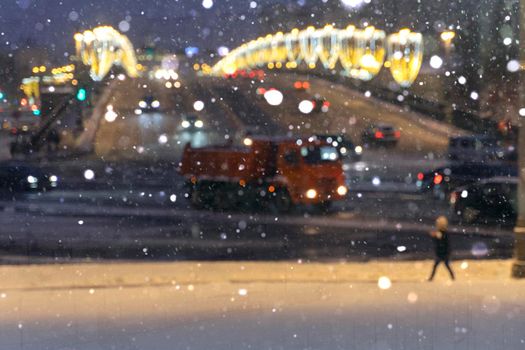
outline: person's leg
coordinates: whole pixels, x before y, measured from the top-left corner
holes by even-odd
[[[436,271],[437,268],[440,262],[440,259],[438,258],[436,258],[433,266],[431,274],[428,280],[428,281],[432,281],[435,275]]]
[[[450,265],[449,258],[446,258],[444,261],[444,263],[446,267],[449,272],[450,276],[452,280],[455,280],[455,276],[453,270],[452,270]]]

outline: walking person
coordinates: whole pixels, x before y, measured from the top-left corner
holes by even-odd
[[[436,219],[436,230],[430,233],[434,243],[435,256],[435,260],[431,274],[428,280],[432,281],[435,275],[438,265],[443,262],[449,273],[452,280],[454,280],[455,276],[453,271],[450,266],[449,262],[451,250],[448,231],[448,221],[445,216],[441,216]]]

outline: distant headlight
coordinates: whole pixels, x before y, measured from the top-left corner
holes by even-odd
[[[461,198],[467,198],[468,196],[468,192],[467,190],[463,190],[461,193]]]
[[[306,197],[310,199],[314,199],[317,195],[317,191],[314,189],[309,189],[306,193]]]
[[[181,126],[184,128],[189,128],[190,126],[190,122],[186,120],[184,120],[183,122],[182,120]]]
[[[362,150],[362,146],[356,146],[355,149],[355,153],[359,155],[362,154],[363,148]]]
[[[38,182],[38,178],[35,177],[31,175],[30,174],[27,178],[27,182],[30,184],[36,184]]]
[[[155,108],[159,108],[160,106],[160,102],[158,100],[154,100],[151,104],[152,107]]]
[[[340,149],[340,153],[344,155],[348,152],[347,151],[346,147],[341,147]]]
[[[195,122],[195,126],[198,128],[202,128],[203,126],[203,122],[202,120],[198,120]]]
[[[341,196],[343,196],[347,194],[348,190],[346,186],[345,186],[342,185],[337,188],[337,193]]]
[[[58,177],[56,175],[53,175],[49,176],[49,181],[52,182],[56,182],[58,181]]]
[[[147,103],[144,101],[140,101],[139,103],[139,107],[141,108],[145,108],[147,107]]]

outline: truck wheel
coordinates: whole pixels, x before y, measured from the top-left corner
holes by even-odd
[[[213,208],[221,211],[231,209],[234,205],[234,199],[231,190],[226,187],[228,186],[217,186],[214,193],[213,206]]]
[[[190,198],[191,206],[197,209],[203,209],[204,207],[203,200],[200,192],[197,188],[197,186],[194,186],[191,191]]]
[[[276,192],[275,196],[272,199],[271,206],[272,210],[278,213],[281,213],[290,211],[292,207],[292,201],[290,196],[287,190],[285,188],[284,190],[280,190]]]
[[[332,203],[333,202],[325,201],[315,205],[315,211],[321,214],[325,214],[330,210]]]

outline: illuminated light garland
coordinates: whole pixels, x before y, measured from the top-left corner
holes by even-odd
[[[209,74],[217,76],[230,75],[239,70],[249,70],[258,67],[265,67],[269,69],[282,68],[293,69],[302,64],[310,69],[315,68],[318,61],[327,69],[334,70],[339,61],[345,75],[357,79],[367,81],[373,78],[379,73],[383,66],[389,68],[395,81],[404,87],[410,86],[418,76],[421,67],[423,51],[423,38],[421,34],[404,29],[399,32],[387,36],[385,32],[372,26],[360,30],[351,25],[344,29],[336,29],[330,24],[320,29],[311,26],[301,31],[296,28],[288,33],[269,34],[239,46],[224,57],[209,70]]]
[[[423,39],[421,33],[410,32],[410,29],[402,29],[397,33],[391,34],[388,38],[387,42],[388,50],[388,60],[390,67],[389,67],[394,80],[403,87],[408,87],[414,82],[417,77],[421,67],[423,54],[422,43],[423,45]]]
[[[74,35],[76,53],[84,65],[90,66],[90,75],[93,80],[98,81],[102,80],[109,72],[114,65],[118,65],[122,66],[130,77],[138,77],[137,62],[134,50],[132,45],[128,38],[110,26],[101,26]]]
[[[317,55],[319,59],[323,65],[325,69],[334,69],[337,62],[339,58],[340,44],[339,29],[334,29],[332,25],[326,25],[322,30],[316,31],[319,36],[317,47]]]

